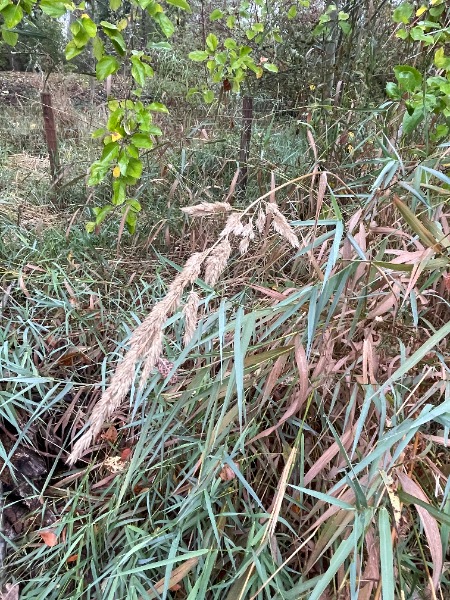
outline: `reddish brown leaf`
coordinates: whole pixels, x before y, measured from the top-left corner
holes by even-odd
[[[21,273],[18,278],[18,283],[20,288],[24,294],[27,298],[31,298],[31,296],[24,282],[23,274]]]
[[[45,544],[50,547],[53,547],[58,544],[58,539],[56,535],[53,530],[45,530],[39,532],[40,535]]]
[[[78,554],[74,554],[68,557],[66,562],[68,563],[75,562],[78,560]]]
[[[124,448],[121,452],[121,456],[120,454],[121,461],[125,462],[130,459],[132,452],[131,448]]]
[[[233,480],[236,476],[235,472],[233,470],[229,465],[224,465],[219,474],[220,479],[223,481],[229,481]]]
[[[101,435],[102,439],[109,442],[114,443],[117,441],[118,435],[117,429],[113,426],[110,426],[105,433]]]
[[[450,292],[450,274],[444,274],[443,276],[444,286],[446,291]]]
[[[143,486],[139,484],[138,484],[134,486],[133,491],[136,495],[138,495],[149,491],[149,487]]]

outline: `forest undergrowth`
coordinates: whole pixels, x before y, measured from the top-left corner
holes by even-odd
[[[0,351],[3,518],[1,548],[5,584],[20,584],[20,598],[83,599],[185,598],[189,600],[381,598],[446,598],[449,590],[450,474],[449,444],[450,212],[449,143],[442,143],[427,155],[397,136],[399,123],[389,104],[362,112],[314,105],[260,115],[254,125],[249,178],[245,196],[238,190],[236,170],[238,135],[229,124],[240,118],[232,102],[217,114],[197,116],[184,107],[173,108],[171,145],[156,147],[148,156],[148,171],[137,192],[143,209],[137,234],[131,237],[120,222],[105,222],[92,235],[85,232],[92,199],[84,175],[96,148],[90,137],[88,113],[66,100],[59,105],[67,120],[59,125],[79,132],[62,138],[61,161],[69,166],[58,189],[49,182],[34,100],[4,107],[10,118],[1,121],[0,280],[2,285]],[[42,462],[38,475],[20,471],[20,452]]]

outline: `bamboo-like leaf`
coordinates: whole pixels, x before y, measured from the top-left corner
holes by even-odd
[[[363,527],[358,519],[358,526],[355,526],[350,536],[342,541],[332,557],[328,568],[317,585],[314,588],[307,600],[319,600],[338,570],[343,564],[355,547],[355,542],[357,543],[363,533]]]
[[[385,507],[381,507],[379,510],[379,518],[378,522],[380,545],[381,576],[382,582],[382,596],[383,600],[395,600],[395,583],[393,557],[393,544],[391,534],[391,530],[389,517],[389,513]]]
[[[413,231],[418,235],[420,239],[427,247],[431,248],[436,252],[442,252],[442,246],[435,240],[433,235],[410,209],[407,205],[402,202],[396,195],[393,200],[394,204]]]

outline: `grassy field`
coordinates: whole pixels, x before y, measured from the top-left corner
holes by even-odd
[[[91,235],[84,230],[94,205],[108,198],[109,188],[87,188],[86,173],[99,148],[89,135],[103,118],[101,89],[92,94],[87,82],[72,75],[54,83],[63,174],[58,190],[51,186],[41,124],[38,75],[3,76],[10,93],[4,94],[0,127],[1,430],[0,461],[3,485],[2,584],[20,585],[20,599],[122,599],[253,600],[447,598],[449,593],[450,471],[449,254],[450,180],[446,172],[448,143],[424,159],[394,136],[399,126],[388,105],[379,109],[330,111],[317,104],[289,112],[271,109],[258,112],[253,131],[250,178],[246,198],[236,196],[234,179],[239,143],[239,110],[232,102],[217,113],[186,104],[174,107],[161,121],[170,141],[149,153],[146,173],[136,193],[144,208],[136,236],[124,232],[115,217]],[[95,423],[100,429],[71,467],[66,463],[75,443]],[[22,466],[41,460],[37,476]],[[138,368],[116,370],[123,357]]]

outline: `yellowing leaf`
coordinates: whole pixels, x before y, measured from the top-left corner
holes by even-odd
[[[120,168],[119,166],[115,166],[113,170],[113,176],[114,178],[118,178],[120,175]]]
[[[416,16],[418,16],[418,17],[425,13],[427,11],[427,7],[423,5],[416,11]]]
[[[111,136],[111,141],[115,142],[116,141],[122,138],[122,135],[118,132],[114,132]]]

